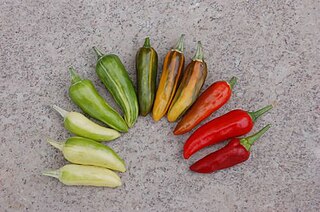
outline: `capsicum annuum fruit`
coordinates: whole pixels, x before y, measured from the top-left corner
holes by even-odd
[[[163,69],[158,87],[152,112],[152,116],[155,121],[159,121],[167,112],[180,82],[184,66],[185,58],[183,53],[184,47],[184,34],[182,34],[178,42],[175,47],[168,52],[164,60]]]
[[[137,86],[138,94],[139,110],[141,115],[146,116],[152,109],[154,101],[156,89],[157,65],[158,67],[158,57],[157,53],[151,46],[149,36],[145,40],[143,47],[138,50],[136,57]]]
[[[87,79],[81,79],[74,69],[74,68],[70,67],[69,69],[71,76],[71,81],[72,85],[69,88],[69,95],[73,102],[77,105],[86,113],[92,117],[96,119],[101,121],[109,126],[114,129],[121,132],[127,132],[129,128],[119,113],[110,106],[100,95],[96,89],[91,81]]]
[[[191,62],[187,66],[179,86],[177,91],[171,104],[168,111],[167,118],[169,122],[174,122],[183,115],[194,102],[197,98],[203,85],[207,75],[207,65],[203,58],[203,51],[201,42],[199,40],[197,47],[196,53]]]
[[[129,128],[133,126],[137,119],[139,113],[138,108],[137,96],[134,88],[133,83],[128,74],[123,64],[118,56],[114,54],[108,54],[106,55],[101,52],[95,47],[92,47],[96,53],[98,57],[96,68],[96,72],[99,78],[113,97],[116,102],[121,108],[124,114],[124,119],[127,124]]]

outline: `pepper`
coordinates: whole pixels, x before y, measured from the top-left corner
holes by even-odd
[[[228,139],[246,134],[250,132],[253,127],[254,122],[262,115],[271,109],[272,109],[272,105],[269,105],[259,110],[254,112],[249,112],[239,109],[233,110],[219,117],[214,119],[198,128],[186,141],[184,147],[184,158],[187,159],[193,154],[199,150],[203,148],[223,141]]]
[[[76,185],[95,186],[116,187],[121,186],[121,180],[118,175],[114,172],[105,168],[90,166],[72,164],[68,164],[56,170],[47,171],[43,172],[43,175],[52,177],[56,178],[61,182],[66,185]]]
[[[140,114],[143,116],[145,116],[151,111],[153,106],[156,89],[156,82],[158,62],[158,57],[157,53],[151,46],[149,36],[145,40],[143,47],[139,49],[136,55],[136,66],[137,78],[138,98]]]
[[[109,147],[97,142],[90,139],[79,137],[72,137],[63,142],[57,142],[51,139],[48,139],[47,142],[61,151],[64,155],[65,159],[73,163],[85,165],[90,165],[102,167],[111,169],[116,170],[121,172],[125,172],[126,170],[125,164],[123,160]]]
[[[69,69],[71,76],[71,80],[72,84],[69,89],[69,95],[73,102],[77,105],[86,113],[92,117],[96,119],[101,121],[109,126],[114,129],[121,132],[127,132],[128,128],[125,122],[121,116],[101,97],[91,81],[87,79],[81,79],[79,75],[75,71],[72,67]]]
[[[190,166],[190,170],[200,173],[211,173],[220,170],[228,168],[245,161],[249,159],[250,153],[250,149],[254,142],[260,138],[271,126],[267,125],[257,133],[251,136],[242,139],[236,138],[232,139],[227,145],[220,149],[208,155],[196,162]]]
[[[152,113],[152,116],[155,121],[159,121],[167,112],[171,102],[174,96],[181,78],[185,60],[184,53],[183,55],[184,45],[183,41],[185,36],[183,33],[175,47],[168,52],[164,60],[163,69],[160,80],[156,95]]]
[[[103,127],[93,122],[86,117],[82,114],[77,112],[69,112],[55,105],[53,107],[64,119],[64,125],[67,130],[76,135],[87,138],[92,139],[96,141],[108,141],[113,140],[119,137],[120,137],[120,133],[115,130]]]
[[[233,87],[236,83],[237,77],[232,77],[229,83],[225,81],[219,81],[214,83],[205,90],[199,97],[187,112],[178,124],[174,130],[174,134],[177,135],[183,134],[192,130],[198,124],[220,108],[230,99]]]
[[[188,65],[183,76],[180,84],[170,106],[168,111],[167,118],[169,122],[173,122],[183,115],[187,110],[194,102],[197,98],[203,85],[207,75],[207,65],[203,59],[203,51],[202,46],[200,40],[197,46],[197,50],[195,55],[192,60]]]
[[[116,102],[121,108],[124,114],[124,119],[130,129],[133,126],[137,119],[139,111],[138,110],[138,105],[137,96],[132,82],[123,64],[118,56],[114,54],[105,55],[95,47],[92,47],[96,53],[98,57],[96,68],[96,72],[99,78],[103,83],[107,89],[111,94]]]

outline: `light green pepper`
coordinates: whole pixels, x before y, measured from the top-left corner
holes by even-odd
[[[53,177],[59,179],[59,181],[66,185],[80,185],[95,186],[116,187],[121,186],[121,180],[118,175],[114,172],[110,170],[104,168],[91,166],[69,164],[64,166],[57,170],[47,171],[42,174],[44,175]]]
[[[79,75],[75,71],[72,67],[69,69],[72,79],[72,84],[69,89],[69,95],[73,102],[77,105],[86,113],[92,117],[101,121],[106,124],[112,128],[117,130],[121,132],[128,132],[128,127],[122,117],[110,106],[108,104],[99,94],[90,80],[85,79],[81,79]]]
[[[103,127],[93,122],[86,117],[82,114],[77,112],[69,112],[55,105],[53,107],[64,119],[64,125],[67,130],[76,135],[87,138],[92,139],[96,141],[108,141],[113,140],[119,137],[120,137],[120,133],[115,130]]]
[[[86,138],[78,137],[72,137],[63,142],[57,142],[51,139],[48,140],[48,143],[62,151],[65,158],[69,161],[73,163],[85,165],[89,165],[98,166],[115,170],[122,172],[126,172],[125,162],[109,147],[95,141]]]

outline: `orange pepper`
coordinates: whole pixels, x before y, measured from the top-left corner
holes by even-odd
[[[169,122],[174,122],[184,114],[195,101],[197,98],[203,85],[207,75],[207,65],[203,59],[203,52],[201,42],[199,41],[197,46],[197,50],[195,55],[192,60],[187,67],[178,89],[170,106],[168,111],[167,118]]]
[[[182,34],[176,46],[168,52],[164,60],[163,69],[156,96],[152,112],[152,116],[155,121],[159,121],[166,113],[168,109],[173,98],[181,78],[185,60],[183,52],[184,46],[183,42],[184,38],[184,34]]]

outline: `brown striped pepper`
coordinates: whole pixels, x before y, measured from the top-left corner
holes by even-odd
[[[164,61],[162,74],[160,80],[152,112],[152,116],[155,121],[159,121],[167,112],[171,102],[177,89],[179,82],[181,79],[182,73],[184,66],[185,58],[183,53],[184,47],[184,34],[182,34],[178,42],[175,47],[168,52],[166,56]]]
[[[192,60],[187,66],[184,74],[178,89],[170,106],[167,116],[169,122],[174,122],[183,115],[194,102],[197,98],[203,85],[207,75],[207,65],[203,59],[203,52],[201,42],[199,41],[197,46],[197,50],[195,55]]]

